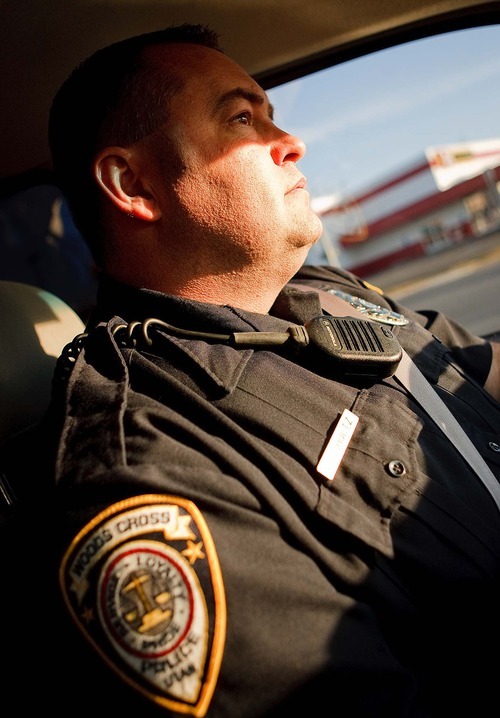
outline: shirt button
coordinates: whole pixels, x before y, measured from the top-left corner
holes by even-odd
[[[405,474],[406,470],[405,466],[403,462],[399,460],[393,460],[388,463],[387,468],[388,473],[395,477],[399,477]]]
[[[491,450],[495,452],[500,452],[500,446],[498,443],[491,441],[488,445]]]

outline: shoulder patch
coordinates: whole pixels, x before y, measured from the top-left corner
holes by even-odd
[[[211,700],[220,669],[226,633],[226,605],[221,572],[213,541],[202,515],[194,504],[184,499],[166,495],[143,495],[114,504],[94,518],[75,538],[64,556],[60,570],[60,581],[65,602],[81,631],[104,659],[122,678],[152,700],[170,709],[200,717],[205,715]]]

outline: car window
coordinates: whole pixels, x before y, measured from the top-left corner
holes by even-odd
[[[374,53],[327,69],[268,91],[278,125],[304,139],[308,151],[299,165],[307,178],[313,205],[322,217],[324,229],[320,242],[310,251],[307,262],[336,264],[372,280],[416,308],[436,305],[478,332],[487,333],[500,328],[498,309],[491,296],[500,296],[500,267],[496,262],[500,216],[499,185],[500,165],[500,26],[494,25],[438,35]],[[456,303],[449,296],[449,284],[436,288],[445,270],[468,263],[472,273],[478,255],[489,259],[480,271],[489,270],[490,278],[482,283],[484,294],[470,287],[461,274],[455,283]],[[470,304],[474,304],[477,316],[471,316]]]

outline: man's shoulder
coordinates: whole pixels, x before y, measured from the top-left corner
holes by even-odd
[[[329,265],[303,265],[292,279],[291,282],[306,281],[311,281],[316,286],[330,284],[332,288],[336,288],[340,289],[350,287],[348,288],[368,289],[383,295],[382,290],[374,285],[351,272],[340,267]]]

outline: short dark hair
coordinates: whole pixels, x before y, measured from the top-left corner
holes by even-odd
[[[99,243],[98,192],[92,173],[92,162],[97,153],[108,145],[128,146],[154,132],[167,118],[168,100],[182,88],[177,74],[167,79],[155,65],[144,61],[143,50],[154,45],[181,43],[202,45],[222,52],[218,34],[206,26],[185,24],[135,36],[114,43],[97,51],[77,66],[62,85],[53,100],[49,120],[49,143],[56,180],[67,200],[76,226],[88,242],[96,260],[100,259]]]

